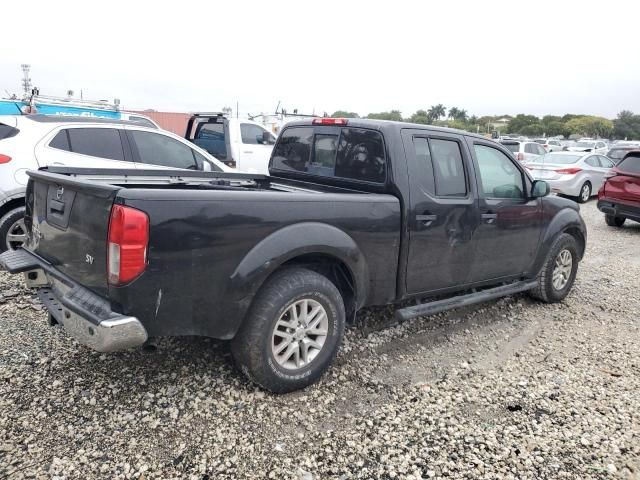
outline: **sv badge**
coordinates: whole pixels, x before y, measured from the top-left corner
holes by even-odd
[[[85,259],[86,263],[90,264],[92,265],[94,261],[94,257],[89,254],[86,254]]]

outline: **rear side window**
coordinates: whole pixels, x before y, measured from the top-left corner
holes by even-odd
[[[198,170],[194,155],[193,150],[184,144],[177,140],[161,134],[135,130],[129,131],[133,139],[138,152],[140,162],[146,164],[157,165],[176,168]]]
[[[436,195],[446,197],[465,197],[467,192],[465,175],[462,157],[459,144],[455,141],[436,139],[429,139],[434,172]]]
[[[0,140],[7,138],[9,138],[15,136],[19,133],[19,129],[16,128],[11,126],[0,123]]]
[[[105,128],[87,128],[75,129],[68,129],[69,141],[70,147],[72,152],[101,158],[117,160],[124,160],[124,154],[119,131],[115,129]]]
[[[70,148],[68,136],[68,132],[66,129],[59,131],[49,144],[49,147],[59,149],[59,150],[70,151]]]
[[[618,169],[624,172],[640,174],[640,157],[634,156],[629,156],[618,164]]]
[[[293,127],[284,130],[273,152],[272,168],[277,170],[294,171],[320,176],[329,176],[378,183],[383,183],[386,178],[386,165],[382,138],[379,132],[364,129],[352,128],[335,129],[335,133],[315,133],[313,127]]]

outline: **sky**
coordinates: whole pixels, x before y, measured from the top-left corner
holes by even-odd
[[[274,112],[278,103],[291,112],[296,107],[300,113],[331,113],[337,109],[366,113],[398,109],[406,116],[437,103],[465,109],[471,115],[595,113],[612,119],[622,108],[640,113],[640,64],[638,60],[640,3],[636,1],[419,1],[199,1],[178,2],[120,1],[30,1],[28,9],[17,0],[2,3],[2,18],[16,21],[3,21],[0,49],[0,97],[21,92],[21,63],[31,64],[31,78],[42,94],[62,96],[70,89],[88,99],[120,99],[124,108],[166,111],[209,111],[239,105],[240,115]]]

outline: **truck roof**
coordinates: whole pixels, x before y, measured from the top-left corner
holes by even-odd
[[[374,129],[384,132],[386,130],[411,128],[412,129],[423,129],[433,131],[438,131],[480,138],[487,140],[487,138],[481,135],[457,129],[423,124],[418,124],[406,122],[373,119],[351,118],[346,118],[347,126]],[[314,119],[305,119],[288,122],[284,127],[301,126],[306,126],[313,125],[313,120],[321,119],[327,117],[317,117]]]

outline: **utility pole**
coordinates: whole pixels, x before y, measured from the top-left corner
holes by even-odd
[[[25,97],[31,95],[32,86],[31,79],[29,76],[30,70],[30,64],[21,64],[21,68],[23,72],[22,85]]]

